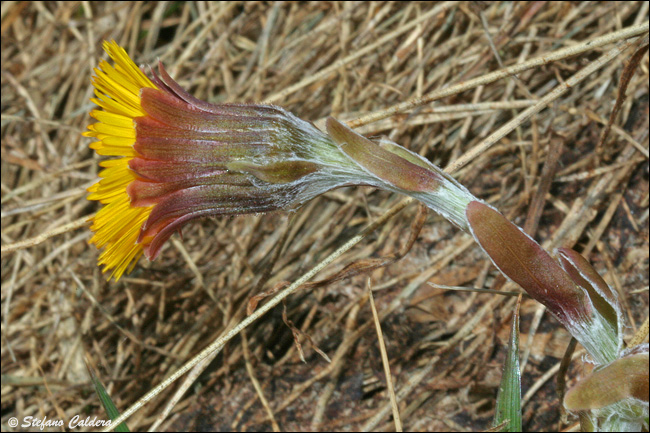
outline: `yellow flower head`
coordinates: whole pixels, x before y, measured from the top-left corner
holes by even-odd
[[[88,199],[99,201],[103,206],[93,219],[91,243],[102,249],[98,262],[115,281],[132,269],[142,253],[153,261],[167,239],[190,219],[211,215],[258,213],[295,207],[328,190],[350,182],[350,169],[356,173],[360,169],[342,154],[332,140],[309,123],[301,120],[279,107],[250,104],[212,104],[196,99],[179,86],[166,72],[161,64],[151,80],[135,65],[121,46],[113,41],[104,43],[104,48],[114,62],[114,67],[104,60],[100,63],[93,81],[96,97],[91,100],[101,108],[90,113],[98,122],[89,126],[84,135],[97,139],[89,146],[100,155],[121,157],[102,162],[101,180],[90,188]]]
[[[114,67],[104,60],[100,63],[93,81],[96,97],[91,100],[101,108],[90,113],[98,122],[89,126],[84,135],[96,139],[90,146],[100,155],[119,157],[101,163],[100,181],[89,189],[88,199],[99,201],[103,206],[93,219],[91,242],[102,250],[98,261],[115,281],[131,270],[142,254],[153,261],[168,238],[189,220],[206,216],[248,214],[295,208],[326,191],[346,185],[368,185],[412,195],[466,229],[464,207],[473,197],[461,186],[423,158],[391,142],[383,141],[381,147],[359,135],[331,117],[327,123],[327,134],[279,107],[253,104],[210,104],[192,96],[174,81],[160,63],[159,72],[150,79],[140,70],[117,43],[104,42],[104,48],[114,62]]]
[[[123,48],[114,41],[109,42],[105,41],[103,47],[115,63],[114,67],[103,60],[95,70],[96,75],[93,80],[96,98],[90,99],[104,110],[94,110],[89,114],[99,122],[89,126],[83,135],[97,139],[89,146],[100,155],[121,156],[121,158],[101,162],[100,166],[104,168],[100,173],[101,180],[87,190],[91,193],[88,200],[96,200],[104,205],[93,219],[91,230],[95,233],[90,242],[104,249],[98,260],[98,265],[104,265],[105,271],[112,270],[110,276],[117,280],[126,272],[130,272],[143,252],[144,245],[137,242],[140,232],[140,228],[150,215],[153,206],[141,207],[132,207],[126,190],[128,185],[135,181],[137,176],[129,167],[129,163],[136,154],[134,147],[136,135],[133,119],[145,115],[141,105],[140,90],[145,87],[157,88],[133,62]]]

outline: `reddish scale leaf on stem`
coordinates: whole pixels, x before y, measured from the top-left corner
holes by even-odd
[[[618,312],[616,307],[618,304],[618,300],[607,284],[586,259],[577,252],[567,248],[558,248],[557,253],[561,264],[572,280],[586,291],[594,306],[618,333]]]
[[[441,179],[436,173],[406,160],[400,156],[381,147],[354,131],[331,116],[327,121],[327,130],[329,134],[343,152],[362,167],[379,178],[398,188],[408,191],[417,191],[428,192],[433,191],[440,185]]]
[[[287,183],[295,181],[309,174],[316,172],[319,168],[317,164],[307,161],[288,160],[290,161],[283,161],[263,166],[241,161],[237,161],[227,164],[227,168],[230,170],[245,172],[252,174],[257,178],[266,182],[273,183]]]
[[[649,353],[642,353],[623,357],[596,371],[582,380],[566,394],[564,404],[567,409],[575,411],[584,410],[600,409],[625,399],[632,398],[648,403],[649,387]]]
[[[467,207],[466,214],[473,235],[500,271],[527,291],[529,295],[550,309],[564,325],[570,320],[580,320],[585,308],[589,308],[587,303],[583,302],[584,295],[575,285],[568,275],[548,253],[518,227],[512,223],[501,214],[487,205],[473,200]]]

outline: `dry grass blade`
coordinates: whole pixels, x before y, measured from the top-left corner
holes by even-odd
[[[246,368],[248,373],[262,404],[268,415],[274,432],[278,432],[282,431],[275,418],[272,410],[264,394],[262,387],[259,382],[255,375],[254,369],[251,363],[251,357],[245,332],[242,332],[242,339],[244,350],[244,355],[246,363]]]
[[[373,114],[362,117],[347,123],[352,127],[356,127],[388,117],[461,92],[516,74],[531,68],[537,67],[591,50],[597,47],[648,32],[649,22],[632,27],[571,47],[541,56],[523,63],[476,78],[442,90],[436,91],[422,97],[418,97]]]
[[[437,15],[454,6],[458,2],[450,1],[446,1],[436,6],[426,13],[415,19],[409,21],[396,30],[386,35],[370,45],[366,46],[350,55],[333,63],[327,67],[313,75],[277,93],[272,95],[264,100],[265,103],[276,103],[277,101],[286,99],[286,97],[299,90],[322,79],[335,72],[342,67],[361,57],[370,53],[380,46],[389,42],[394,41],[397,37],[416,26],[422,22],[428,20]]]
[[[401,419],[393,385],[393,380],[389,362],[386,350],[386,347],[380,323],[371,288],[370,279],[367,279],[367,290],[377,335],[386,382],[389,397],[392,409],[393,419],[395,426],[395,430],[399,432],[403,431]]]
[[[563,401],[566,390],[566,374],[570,365],[573,354],[578,341],[573,338],[571,338],[561,362],[558,373],[556,384],[556,390],[559,400]],[[562,405],[561,409],[562,415],[562,422],[567,424],[568,420],[568,415],[565,408]]]
[[[645,55],[648,51],[648,35],[646,35],[640,43],[640,47],[636,51],[631,57],[624,69],[619,85],[616,102],[609,117],[608,121],[596,148],[597,152],[602,152],[602,147],[606,141],[613,124],[626,99],[626,91],[634,72]]]
[[[628,48],[641,40],[634,40],[622,44],[614,48],[587,66],[582,69],[552,91],[548,93],[534,105],[528,108],[493,133],[484,141],[467,152],[460,158],[445,168],[447,171],[454,172],[485,151],[531,117],[547,107],[553,102],[590,75],[600,69]]]
[[[1,253],[10,253],[22,249],[31,247],[42,243],[51,238],[77,229],[82,227],[86,227],[90,225],[89,221],[95,214],[91,214],[78,219],[69,223],[62,225],[32,238],[26,239],[6,245],[1,246]]]
[[[487,293],[495,295],[507,296],[516,297],[520,296],[529,297],[526,293],[511,291],[496,290],[465,287],[456,287],[444,285],[429,283],[433,287],[440,289],[447,290],[463,291],[468,292],[483,293]]]
[[[642,343],[648,338],[649,328],[650,328],[649,324],[649,320],[650,319],[646,318],[642,325],[635,334],[629,343],[629,347],[633,347]]]

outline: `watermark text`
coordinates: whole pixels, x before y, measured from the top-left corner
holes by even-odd
[[[66,425],[64,420],[45,417],[41,419],[33,416],[27,416],[22,419],[22,423],[17,417],[12,417],[7,421],[8,427],[15,428],[19,426],[23,428],[44,430],[46,428],[59,428]],[[68,421],[67,426],[70,429],[74,429],[78,427],[102,427],[110,425],[111,421],[100,419],[96,416],[92,417],[88,416],[84,417],[76,415]]]

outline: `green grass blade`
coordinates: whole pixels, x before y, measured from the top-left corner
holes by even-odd
[[[119,417],[120,414],[106,390],[102,383],[96,375],[91,367],[86,363],[87,368],[91,377],[93,383],[97,394],[107,414],[112,421]],[[130,432],[125,422],[123,422],[114,428],[114,431],[119,432]]]
[[[501,431],[512,432],[522,432],[521,415],[521,382],[519,356],[519,309],[521,301],[521,295],[517,303],[514,314],[507,356],[504,367],[502,379],[497,398],[494,426],[500,425],[508,421],[503,427]]]

